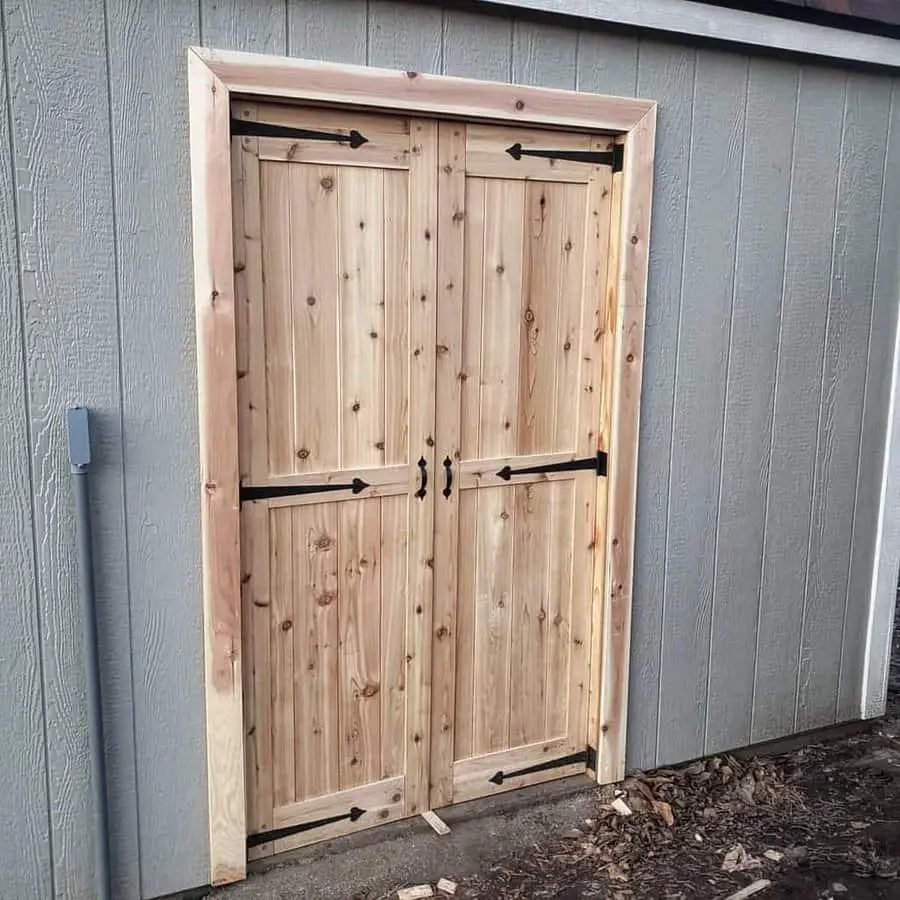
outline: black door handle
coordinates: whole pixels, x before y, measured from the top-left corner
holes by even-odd
[[[422,456],[418,462],[418,466],[420,470],[420,484],[419,488],[416,492],[415,496],[420,499],[424,499],[427,493],[426,489],[428,480],[427,475],[427,464],[425,459]]]
[[[452,482],[453,478],[452,473],[452,462],[448,455],[443,462],[443,464],[445,471],[445,486],[442,493],[445,498],[450,498],[452,491]]]

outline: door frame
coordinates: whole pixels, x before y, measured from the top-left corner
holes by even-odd
[[[602,784],[624,778],[639,415],[657,105],[652,101],[192,47],[188,51],[194,278],[197,334],[203,615],[210,884],[241,880],[246,874],[246,832],[241,637],[240,511],[238,461],[238,423],[231,178],[230,107],[236,97],[285,100],[431,117],[612,134],[623,147],[623,170],[613,175],[614,211],[619,208],[619,221],[613,223],[609,304],[614,310],[612,394],[607,514],[598,513],[595,539],[606,546],[593,575],[593,595],[589,740],[599,750],[595,776]]]

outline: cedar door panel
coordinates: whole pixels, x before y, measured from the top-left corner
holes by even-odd
[[[232,114],[246,123],[263,122],[313,132],[310,137],[242,135],[233,138],[242,545],[248,829],[253,856],[366,827],[415,812],[428,788],[417,753],[427,753],[426,653],[430,583],[433,493],[418,494],[423,471],[433,470],[435,221],[436,125],[423,121],[241,102]],[[356,128],[368,140],[356,147],[326,135],[344,135]]]
[[[604,498],[606,477],[597,477],[603,371],[606,266],[610,227],[611,159],[589,155],[609,150],[609,138],[476,125],[440,124],[437,405],[437,452],[451,483],[436,499],[435,634],[432,721],[432,805],[438,806],[586,770],[593,555],[604,551],[594,535],[596,503]],[[575,151],[571,159],[507,152],[516,144],[519,150]]]

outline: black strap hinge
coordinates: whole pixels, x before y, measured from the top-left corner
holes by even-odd
[[[598,477],[603,477],[607,475],[607,454],[602,451],[598,451],[595,456],[556,463],[513,469],[509,466],[504,466],[495,475],[505,481],[509,481],[512,476],[553,473],[582,470],[595,471]]]
[[[330,141],[337,143],[344,143],[355,149],[368,142],[367,138],[354,129],[346,133],[336,133],[297,128],[236,118],[232,118],[230,124],[232,137],[245,136],[249,137],[282,138],[297,140]]]
[[[328,492],[349,491],[356,496],[371,485],[358,478],[353,478],[350,483],[328,484],[294,485],[276,485],[248,486],[240,485],[240,503],[254,501]]]
[[[526,156],[556,160],[563,160],[598,165],[610,165],[614,172],[622,171],[624,162],[624,145],[615,145],[611,150],[603,151],[560,150],[544,149],[526,149],[519,143],[515,143],[505,150],[511,157],[517,161]]]
[[[489,782],[499,786],[509,779],[541,772],[572,765],[584,764],[589,769],[596,769],[597,755],[596,750],[588,745],[585,750],[509,772],[499,771],[489,778]]]
[[[248,848],[258,846],[331,824],[343,821],[355,822],[367,811],[354,806],[346,814],[338,815],[249,835],[246,842]]]

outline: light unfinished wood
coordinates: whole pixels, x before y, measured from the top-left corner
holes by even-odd
[[[441,414],[436,421],[436,463],[443,468],[438,477],[446,483],[446,461],[450,462],[450,478],[455,476],[461,454],[461,375],[464,365],[460,306],[464,301],[464,249],[466,226],[467,127],[460,123],[440,123],[438,127],[438,225],[440,237],[438,252],[438,292],[436,378],[435,403]],[[458,572],[459,558],[459,510],[460,492],[451,487],[449,495],[436,495],[434,524],[435,562],[432,669],[431,776],[430,804],[439,807],[452,801],[452,767],[454,747]]]
[[[380,780],[363,787],[338,792],[327,796],[290,804],[276,808],[274,821],[277,828],[344,814],[354,805],[366,811],[355,823],[347,821],[334,823],[316,829],[312,832],[303,832],[277,841],[273,844],[275,852],[281,852],[324,839],[329,839],[397,819],[403,815],[403,777]]]
[[[269,477],[290,474],[294,469],[294,437],[295,431],[293,317],[292,312],[292,264],[291,229],[284,224],[291,222],[291,172],[288,166],[273,164],[260,164],[260,207],[264,296],[264,323],[263,360],[253,364],[264,366],[266,377],[265,398],[267,429],[263,436],[267,439],[265,472]]]
[[[471,758],[456,763],[454,767],[454,802],[464,802],[491,794],[501,793],[519,788],[585,772],[585,763],[575,763],[544,771],[506,778],[499,786],[489,780],[499,771],[510,772],[544,762],[554,758],[568,755],[569,749],[565,740],[552,740]]]
[[[273,804],[277,807],[296,800],[295,783],[294,690],[293,628],[294,559],[295,551],[291,509],[269,511],[268,519],[270,555],[269,560],[269,633],[271,662]]]
[[[366,142],[355,148],[346,143],[338,144],[299,138],[285,138],[265,137],[259,139],[259,159],[293,162],[340,164],[386,169],[409,169],[409,119],[401,117],[374,116],[352,111],[266,104],[262,108],[262,117],[257,121],[294,128],[346,135],[353,129],[366,138]],[[245,110],[255,110],[259,116],[260,105],[238,100],[233,106],[233,115],[243,119]]]
[[[381,661],[380,522],[380,500],[343,503],[340,509],[338,546],[339,562],[338,588],[341,599],[339,611],[340,670],[340,784],[345,789],[378,780],[381,743],[380,665]]]
[[[381,681],[380,685],[381,721],[380,776],[384,778],[403,775],[405,768],[405,750],[403,738],[406,725],[406,687],[407,683],[406,636],[409,597],[407,573],[409,500],[401,495],[381,500],[380,550],[381,568]]]
[[[585,273],[586,295],[592,299],[583,310],[585,328],[593,337],[592,342],[583,344],[581,358],[596,381],[600,404],[596,408],[583,397],[578,409],[579,439],[584,447],[610,452],[616,329],[615,325],[618,267],[621,242],[612,231],[620,219],[623,181],[619,176],[599,173],[590,192],[588,213],[592,239]],[[608,623],[605,590],[607,585],[609,561],[607,535],[608,505],[610,478],[597,485],[594,510],[585,512],[577,521],[582,525],[581,541],[590,540],[603,551],[593,554],[591,619],[583,626],[590,631],[590,675],[587,732],[590,745],[600,749],[600,700],[602,688],[603,656],[606,648],[605,629]]]
[[[437,196],[438,127],[435,121],[415,119],[411,122],[411,153],[409,190],[410,256],[410,383],[421,386],[409,398],[410,495],[418,489],[419,476],[413,464],[423,458],[431,475],[431,487],[424,497],[411,501],[408,570],[407,658],[406,815],[414,815],[429,807],[429,788],[431,729],[431,664],[434,578],[434,507],[436,495],[435,414],[434,392],[436,357],[438,205]]]
[[[295,796],[298,801],[338,791],[340,784],[338,748],[339,740],[338,690],[339,683],[338,508],[334,503],[291,508],[294,561],[293,608],[294,716],[294,734],[296,745],[304,748],[302,753],[295,753]]]
[[[384,459],[384,369],[382,363],[385,354],[384,337],[384,178],[381,170],[345,168],[340,173],[339,202],[339,241],[338,270],[341,281],[340,377],[342,393],[341,450],[341,466],[354,467],[382,464]]]
[[[236,94],[289,98],[294,100],[428,114],[445,118],[495,120],[510,124],[539,125],[590,131],[630,132],[654,105],[652,101],[596,95],[569,91],[394,71],[192,47],[190,51],[198,56],[213,73]]]
[[[199,323],[213,291],[213,286],[233,283],[231,237],[220,224],[231,220],[231,199],[221,186],[229,180],[224,148],[215,142],[227,143],[228,102],[233,92],[309,100],[329,104],[348,102],[372,110],[406,110],[458,118],[618,133],[626,144],[621,233],[636,238],[619,261],[617,306],[633,305],[628,323],[620,321],[630,337],[630,349],[640,351],[633,333],[643,327],[655,115],[654,103],[513,86],[383,72],[361,69],[190,49],[191,66],[192,168],[195,202],[195,261]],[[235,780],[222,778],[223,771],[243,771],[240,735],[241,699],[232,674],[225,694],[217,699],[213,687],[217,644],[216,611],[230,608],[228,670],[234,670],[234,636],[240,634],[237,571],[209,573],[208,566],[229,542],[237,546],[237,415],[206,414],[205,397],[215,391],[217,410],[228,406],[228,394],[236,395],[236,371],[222,362],[234,345],[234,309],[226,302],[230,338],[218,342],[198,325],[202,439],[205,459],[215,448],[225,448],[220,457],[234,459],[230,502],[219,507],[220,517],[204,518],[204,603],[207,638],[206,648],[208,729],[218,742],[214,753],[212,738],[209,745],[212,880],[230,880],[243,876],[244,809],[233,808]],[[630,615],[630,568],[633,551],[633,487],[615,485],[609,516],[622,524],[619,537],[611,526],[605,543],[616,541],[618,561],[610,567],[627,575],[617,607],[625,623]],[[619,444],[636,446],[639,380],[637,388],[615,391],[613,403],[612,462]],[[625,680],[609,683],[615,698],[607,698],[607,678],[602,685],[604,700],[618,706],[617,739],[609,744],[607,773],[623,766]],[[425,794],[428,738],[407,724],[408,744],[425,764],[419,767],[419,802]],[[411,520],[410,571],[413,580],[428,581],[430,573],[413,571],[420,547]],[[638,357],[626,351],[616,356],[633,374]],[[410,672],[427,661],[428,648],[410,662]],[[227,740],[229,720],[238,743]],[[503,449],[478,455],[503,457]],[[217,714],[225,727],[212,729]],[[408,624],[407,637],[415,637],[416,628]],[[225,480],[229,468],[215,467]],[[410,598],[411,619],[418,614]],[[238,860],[236,869],[221,861]],[[226,764],[214,767],[214,755]],[[414,705],[420,713],[428,700]]]
[[[466,168],[467,175],[508,180],[536,180],[544,182],[561,182],[588,183],[592,166],[578,161],[523,155],[517,160],[507,153],[507,149],[518,143],[524,150],[572,150],[585,152],[592,149],[592,137],[587,135],[470,124],[467,129]],[[602,141],[602,149],[606,149],[611,141]]]
[[[422,817],[438,835],[444,836],[450,833],[451,829],[433,810],[426,810],[421,813]]]
[[[229,88],[193,52],[189,56],[190,130],[195,302],[197,317],[198,390],[201,482],[201,525],[208,797],[209,801],[210,883],[223,883],[243,878],[246,870],[245,847],[246,824],[241,662],[240,564],[239,545],[237,387],[232,235],[228,226],[232,220],[230,187]]]
[[[655,104],[625,139],[621,214],[616,226],[621,249],[616,268],[616,352],[614,364],[609,485],[610,493],[605,542],[609,559],[605,589],[608,593],[608,625],[604,627],[600,741],[598,749],[598,781],[607,782],[624,778],[629,654],[632,595],[637,464],[642,362],[649,246],[656,112]]]
[[[338,256],[335,236],[338,230],[338,192],[333,188],[339,175],[336,166],[275,166],[287,173],[290,219],[291,318],[293,398],[302,398],[304,409],[302,418],[294,420],[291,450],[293,455],[291,469],[296,472],[320,472],[337,468],[340,463],[339,385],[337,379],[328,376],[334,372],[334,353],[341,321],[338,291]]]

